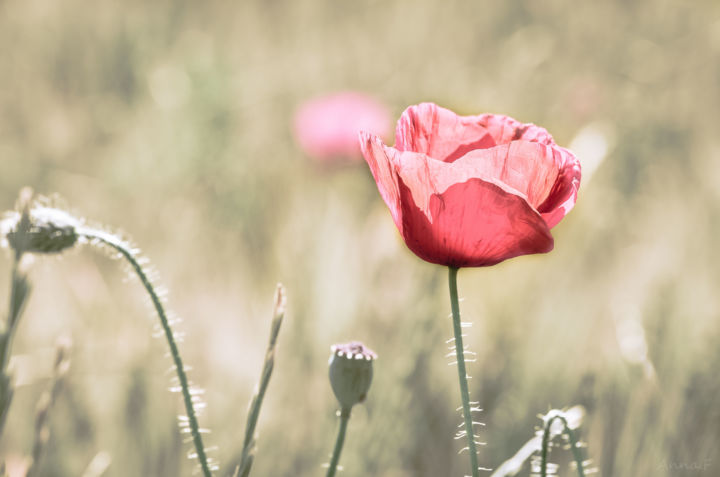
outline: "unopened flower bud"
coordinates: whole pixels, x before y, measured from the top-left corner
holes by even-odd
[[[13,212],[5,217],[0,228],[5,235],[8,243],[17,253],[58,253],[75,245],[78,239],[78,228],[81,224],[79,220],[63,210],[41,206],[36,206],[21,212]]]
[[[333,391],[343,410],[348,410],[354,405],[364,401],[371,384],[373,373],[373,360],[378,357],[375,353],[360,342],[351,342],[346,344],[340,344],[331,346],[332,354],[329,364],[329,377]]]

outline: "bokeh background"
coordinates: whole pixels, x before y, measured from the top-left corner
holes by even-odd
[[[396,118],[407,105],[430,100],[465,114],[502,113],[547,127],[559,144],[574,148],[585,168],[577,208],[554,231],[557,249],[548,255],[517,258],[491,268],[460,271],[463,318],[474,322],[467,339],[478,360],[470,364],[471,392],[483,408],[480,463],[495,469],[534,434],[539,412],[579,404],[587,410],[580,434],[604,476],[720,476],[720,248],[720,3],[712,0],[568,1],[271,0],[237,2],[4,0],[0,2],[0,210],[11,209],[22,185],[46,195],[58,194],[70,211],[129,235],[151,259],[186,335],[181,347],[195,383],[207,390],[201,424],[213,431],[205,440],[227,476],[241,446],[247,406],[262,364],[276,281],[286,285],[289,311],[279,341],[276,368],[259,425],[259,445],[253,476],[321,476],[334,442],[336,405],[326,378],[330,344],[359,338],[379,354],[368,403],[354,411],[342,462],[347,476],[460,476],[468,462],[452,437],[460,421],[456,371],[444,357],[451,332],[445,270],[418,260],[403,246],[365,164],[319,165],[300,151],[292,137],[292,114],[304,100],[329,92],[359,89],[383,101]],[[136,280],[106,254],[84,247],[57,258],[38,257],[32,269],[33,292],[13,348],[17,390],[0,447],[0,457],[17,476],[32,446],[36,404],[50,381],[55,344],[60,335],[72,338],[71,369],[50,417],[51,438],[41,465],[41,476],[190,476],[194,468],[175,423],[182,401],[171,393],[165,341],[152,337],[156,321]],[[9,254],[1,254],[0,290],[8,289]],[[554,450],[563,475],[571,475],[564,451]]]

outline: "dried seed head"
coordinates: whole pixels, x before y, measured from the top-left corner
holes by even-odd
[[[78,240],[78,229],[81,225],[81,221],[64,211],[56,208],[41,206],[34,206],[30,208],[26,207],[20,212],[9,212],[0,223],[0,232],[10,246],[18,253],[59,253],[75,245]]]
[[[373,361],[378,357],[375,353],[360,342],[351,342],[346,344],[338,344],[331,347],[332,353],[329,364],[329,377],[333,391],[343,409],[349,409],[354,405],[364,401],[371,384],[373,373]]]

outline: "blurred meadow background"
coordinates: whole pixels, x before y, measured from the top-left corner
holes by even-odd
[[[195,384],[206,389],[201,425],[213,431],[204,439],[227,476],[241,449],[247,406],[260,372],[269,329],[275,283],[287,287],[288,311],[279,341],[275,371],[261,415],[253,476],[323,476],[337,429],[336,404],[326,377],[331,343],[360,339],[379,354],[368,402],[354,410],[341,462],[346,476],[461,476],[468,460],[452,437],[460,420],[456,370],[444,356],[452,330],[445,269],[421,261],[405,248],[364,162],[317,163],[300,151],[292,135],[293,114],[305,100],[336,91],[361,90],[386,104],[394,121],[407,105],[429,100],[464,114],[501,113],[548,128],[558,144],[574,149],[584,167],[576,209],[553,231],[557,247],[551,254],[517,258],[490,268],[460,270],[463,319],[474,322],[466,340],[478,359],[469,365],[471,392],[482,408],[480,464],[495,469],[533,436],[540,412],[580,404],[587,412],[579,433],[603,476],[720,476],[720,133],[720,3],[712,0],[568,1],[407,1],[274,0],[237,2],[1,0],[0,5],[0,210],[10,210],[23,185],[45,195],[58,194],[73,213],[127,234],[151,260],[186,336],[181,348]],[[57,337],[71,338],[71,367],[49,418],[51,437],[39,470],[42,476],[190,476],[194,468],[175,422],[183,409],[178,395],[171,394],[165,341],[152,337],[156,320],[137,280],[106,255],[84,246],[58,257],[37,257],[31,271],[33,290],[13,347],[16,392],[0,446],[0,457],[12,477],[32,449],[37,401],[50,382]],[[9,288],[10,257],[0,256],[0,291]],[[571,475],[566,451],[554,450],[562,475]]]

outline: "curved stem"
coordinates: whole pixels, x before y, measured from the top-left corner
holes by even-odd
[[[462,328],[460,319],[459,304],[457,286],[457,276],[458,268],[453,267],[449,267],[449,289],[453,321],[454,339],[462,404],[465,430],[470,458],[471,468],[473,477],[479,477],[479,471],[476,445],[474,439],[474,434],[466,371],[462,335]]]
[[[186,373],[174,335],[162,303],[149,278],[138,261],[129,245],[115,236],[98,230],[90,229],[83,229],[81,234],[91,240],[97,240],[117,251],[126,259],[136,273],[151,299],[160,320],[170,351],[180,385],[193,442],[202,471],[204,477],[212,477],[204,447]]]
[[[578,441],[574,433],[570,428],[566,419],[560,415],[556,415],[549,419],[545,425],[542,442],[541,453],[541,477],[547,477],[547,468],[549,444],[552,423],[557,419],[561,421],[564,427],[564,431],[567,435],[570,442],[570,445],[576,465],[578,474],[579,477],[585,477],[583,461]]]
[[[551,425],[554,419],[555,418],[551,418],[545,426],[543,434],[542,444],[541,449],[541,477],[547,477],[547,468],[548,456],[550,433]]]
[[[335,475],[340,456],[343,446],[348,422],[350,417],[350,408],[342,408],[340,412],[340,424],[335,445],[330,464],[329,465],[326,477],[334,477]]]
[[[571,448],[576,465],[578,474],[579,477],[585,477],[582,454],[579,445],[578,441],[574,433],[569,427],[566,421],[563,419],[566,435],[567,433]]]

